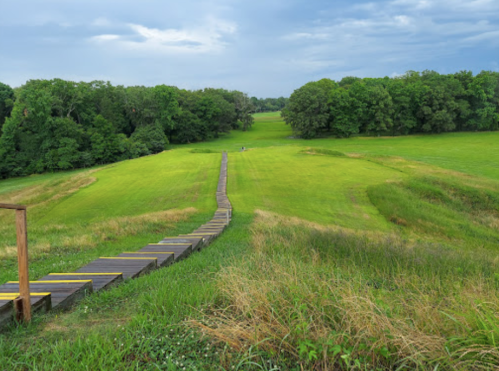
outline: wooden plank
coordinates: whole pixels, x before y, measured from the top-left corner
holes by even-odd
[[[119,260],[152,260],[156,259],[157,261],[157,258],[151,257],[123,257],[117,256],[119,257],[100,257],[99,259]]]
[[[52,301],[51,294],[46,295],[36,296],[31,295],[30,302],[31,300],[31,305],[32,313],[38,313],[42,314],[47,312],[51,310],[52,308]]]
[[[192,247],[194,251],[201,249],[204,246],[205,242],[202,238],[198,237],[191,237],[189,238],[181,237],[175,236],[177,237],[166,237],[162,239],[159,243],[183,243],[192,244]]]
[[[37,293],[50,293],[51,296],[52,308],[57,309],[63,309],[69,307],[89,293],[93,292],[92,280],[85,280],[85,282],[59,282],[53,283],[49,281],[45,282],[40,282],[33,286],[33,297]],[[5,293],[15,293],[19,291],[19,283],[8,283],[0,286],[0,292]]]
[[[126,252],[119,255],[121,257],[135,257],[148,256],[153,257],[158,260],[157,261],[157,266],[160,267],[165,267],[173,263],[174,261],[174,253],[172,252]]]
[[[174,252],[174,259],[176,262],[182,260],[186,258],[193,252],[192,245],[184,246],[185,247],[180,246],[162,245],[148,245],[140,250],[140,252]]]
[[[7,300],[0,299],[0,329],[3,327],[7,326],[9,324],[13,321],[13,299],[5,299]]]
[[[29,279],[28,256],[27,224],[26,209],[16,209],[16,220],[17,242],[18,266],[20,286],[19,290],[21,294],[21,298],[23,302],[22,309],[23,307],[23,318],[26,322],[31,320],[31,311],[30,290]]]
[[[21,210],[27,210],[27,206],[23,205],[19,205],[11,204],[0,203],[0,209],[4,209]]]
[[[2,292],[1,291],[0,296],[5,297],[12,297],[16,298],[21,294],[18,292],[11,291],[9,292]],[[52,294],[49,292],[31,292],[30,295],[31,297],[46,296]]]
[[[119,273],[113,272],[115,273],[52,273],[46,276],[41,279],[47,281],[60,279],[69,280],[83,280],[86,278],[91,278],[93,285],[93,291],[95,292],[112,287],[122,282],[123,282],[123,273]]]
[[[126,259],[98,259],[77,270],[75,273],[96,273],[123,272],[123,279],[135,278],[145,274],[157,268],[157,259],[132,259],[134,260]]]

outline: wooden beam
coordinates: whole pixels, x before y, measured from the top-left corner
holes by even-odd
[[[23,210],[27,210],[27,206],[23,205],[19,205],[9,204],[0,203],[0,208],[3,209]]]
[[[28,258],[27,222],[26,213],[26,209],[16,209],[16,218],[17,240],[18,256],[19,286],[20,295],[23,303],[22,304],[23,317],[25,321],[31,321],[31,315],[30,288],[29,281]]]

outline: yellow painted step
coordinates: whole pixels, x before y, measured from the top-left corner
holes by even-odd
[[[31,292],[30,295],[31,296],[42,296],[51,295],[51,293],[49,292],[45,292],[35,293]],[[13,295],[20,296],[20,293],[0,293],[0,295]]]
[[[125,252],[122,254],[175,254],[172,252]]]
[[[85,282],[92,282],[92,280],[51,280],[47,281],[30,281],[30,284],[43,283],[66,283]],[[6,283],[19,283],[19,281],[10,281]]]
[[[120,272],[116,272],[118,273],[51,273],[48,275],[59,276],[68,276],[75,275],[73,276],[86,275],[90,276],[99,275],[121,275],[124,273]]]
[[[98,259],[102,259],[119,260],[157,260],[157,258],[151,257],[151,258],[133,257],[101,257]]]

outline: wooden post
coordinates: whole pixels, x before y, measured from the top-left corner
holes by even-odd
[[[31,311],[30,292],[29,281],[28,258],[27,222],[27,210],[26,206],[18,205],[4,204],[0,203],[0,208],[16,210],[16,223],[17,241],[19,284],[19,290],[21,303],[18,299],[15,305],[19,312],[22,309],[22,319],[25,321],[31,321]],[[21,313],[17,313],[18,318],[20,318]]]
[[[28,257],[27,223],[26,210],[18,209],[16,212],[17,244],[18,254],[19,289],[20,295],[23,302],[23,316],[25,321],[31,321],[31,315],[30,291],[29,282]]]

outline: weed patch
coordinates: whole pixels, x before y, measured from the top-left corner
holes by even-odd
[[[214,313],[199,322],[199,326],[220,341],[242,351],[251,347],[262,349],[275,364],[286,365],[283,369],[294,369],[297,364],[304,369],[390,369],[402,367],[432,370],[436,367],[451,369],[481,365],[486,368],[494,367],[499,360],[496,344],[499,299],[497,295],[498,283],[496,278],[497,260],[493,254],[467,253],[436,244],[409,243],[397,235],[374,237],[368,234],[339,229],[315,228],[305,221],[302,225],[275,214],[259,212],[253,228],[253,252],[244,261],[225,268],[217,275],[218,286],[225,300]]]

